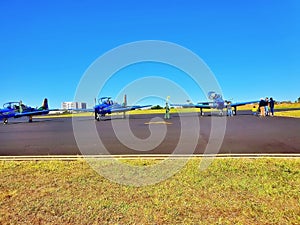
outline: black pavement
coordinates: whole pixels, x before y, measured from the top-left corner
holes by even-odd
[[[96,154],[169,154],[175,151],[179,154],[187,154],[194,153],[198,154],[207,153],[230,153],[235,154],[242,153],[300,153],[300,119],[293,118],[273,117],[260,118],[247,114],[242,114],[232,117],[221,118],[208,116],[200,117],[193,114],[185,114],[181,116],[175,114],[171,114],[171,119],[166,121],[167,125],[163,121],[163,115],[132,115],[127,119],[121,119],[121,115],[119,116],[108,117],[104,120],[98,122],[93,120],[93,117],[80,117],[76,118],[76,130],[77,134],[81,139],[79,149],[73,133],[72,118],[48,118],[34,119],[33,123],[29,123],[24,119],[12,120],[6,125],[0,125],[0,156],[23,155],[59,155]],[[209,136],[214,134],[213,129],[225,129],[225,134],[223,139],[222,136]],[[214,142],[221,142],[221,147],[210,150],[206,148],[208,143],[215,147]],[[226,119],[226,128],[222,125]],[[194,131],[200,129],[196,136]],[[200,128],[196,124],[199,120]],[[219,127],[218,121],[222,121]],[[194,138],[199,135],[199,139]],[[95,132],[97,137],[95,141]],[[181,145],[177,150],[176,148]]]

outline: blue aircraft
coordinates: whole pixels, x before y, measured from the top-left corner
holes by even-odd
[[[47,98],[45,98],[41,107],[37,108],[33,108],[29,106],[24,105],[22,102],[23,101],[17,102],[8,102],[3,105],[3,109],[0,109],[0,119],[3,120],[3,123],[6,124],[8,123],[8,119],[11,118],[17,118],[26,116],[29,118],[29,122],[32,122],[32,117],[37,115],[41,115],[48,114],[50,110],[49,110],[48,106],[48,102]]]
[[[77,110],[78,111],[83,111],[94,112],[95,118],[95,120],[99,121],[103,118],[104,118],[106,114],[116,113],[123,112],[123,117],[125,117],[125,112],[129,111],[144,108],[152,106],[150,105],[142,105],[144,106],[137,105],[131,106],[127,106],[127,98],[125,94],[124,98],[124,102],[122,105],[115,102],[110,98],[112,97],[101,97],[98,101],[99,104],[94,106],[94,108],[93,109]]]
[[[195,104],[171,104],[171,106],[177,106],[186,107],[200,108],[200,113],[202,117],[204,115],[203,110],[204,109],[215,109],[219,110],[219,114],[222,115],[223,115],[223,111],[227,106],[229,103],[234,109],[233,111],[235,116],[237,113],[237,107],[240,106],[250,104],[257,103],[260,101],[255,101],[241,102],[231,103],[231,101],[229,101],[223,100],[222,96],[219,94],[213,91],[209,91],[211,92],[208,92],[208,98],[213,101],[209,102],[202,102]]]

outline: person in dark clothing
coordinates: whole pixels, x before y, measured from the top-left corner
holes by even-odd
[[[274,116],[274,110],[275,102],[271,96],[269,103],[270,111],[270,115],[273,116]]]
[[[259,103],[260,115],[262,117],[266,116],[265,115],[265,107],[266,103],[264,99],[262,97]]]

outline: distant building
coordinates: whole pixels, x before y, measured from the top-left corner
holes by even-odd
[[[72,109],[86,109],[87,107],[87,103],[81,102],[62,102],[62,109],[67,109],[65,110]]]

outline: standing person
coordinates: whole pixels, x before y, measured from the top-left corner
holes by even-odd
[[[268,116],[269,116],[269,101],[268,97],[266,97],[265,102],[265,115]]]
[[[22,100],[20,100],[19,105],[19,113],[22,113],[23,111],[23,106],[22,108],[23,103],[22,105]]]
[[[228,116],[232,117],[233,115],[231,103],[230,101],[227,101],[227,106],[226,104],[227,112],[227,116]]]
[[[170,119],[170,113],[169,115],[170,109],[168,104],[166,101],[165,111],[166,109],[164,118],[166,119]]]
[[[271,96],[269,103],[270,109],[270,114],[273,118],[274,114],[274,110],[275,102]]]
[[[266,116],[265,115],[265,101],[262,97],[259,103],[260,115],[262,117]]]

